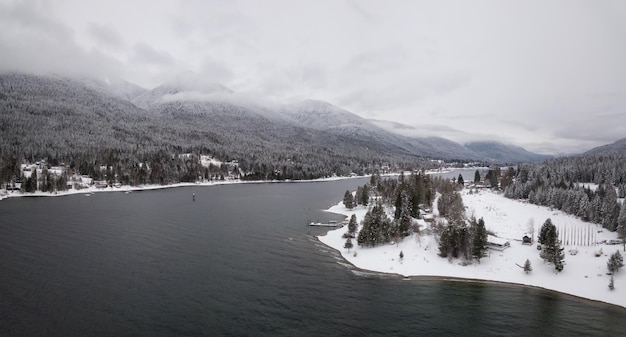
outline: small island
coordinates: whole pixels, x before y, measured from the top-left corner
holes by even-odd
[[[405,192],[397,192],[399,185],[411,186],[412,175],[409,179],[401,176],[395,186],[397,198],[393,204],[383,201],[384,188],[390,184],[383,182],[369,202],[354,202],[363,195],[362,188],[326,211],[352,217],[352,226],[330,230],[327,234],[318,237],[321,242],[339,251],[344,258],[356,267],[364,270],[396,274],[406,277],[438,277],[446,279],[458,279],[501,282],[542,288],[593,300],[626,307],[626,272],[620,269],[623,264],[623,241],[618,239],[618,234],[604,228],[599,224],[583,221],[578,217],[561,211],[519,200],[507,198],[500,192],[482,186],[479,182],[467,184],[462,188],[440,193],[433,197],[432,208],[427,208],[427,200],[419,200],[422,207],[416,217],[410,216],[408,227],[401,225],[411,203]],[[478,251],[470,238],[468,247],[463,247],[462,240],[457,237],[452,249],[445,244],[446,231],[457,227],[468,233],[479,223],[484,224],[486,240]],[[361,233],[375,217],[382,217],[383,227],[396,228],[388,230],[389,237],[378,242],[364,241]],[[555,251],[550,258],[546,244],[542,245],[537,240],[547,243],[551,235]],[[461,211],[453,209],[460,199]],[[450,225],[456,221],[464,224],[459,227]],[[443,199],[448,205],[438,205]],[[454,219],[460,212],[463,218]],[[443,183],[430,181],[434,185]]]

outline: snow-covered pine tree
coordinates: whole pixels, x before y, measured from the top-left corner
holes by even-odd
[[[547,244],[546,240],[547,238],[548,232],[552,230],[556,230],[555,226],[552,223],[551,219],[549,218],[547,219],[546,219],[540,230],[538,241],[541,244]]]
[[[563,248],[561,247],[561,243],[558,237],[558,232],[556,228],[549,219],[544,223],[540,236],[540,241],[543,238],[542,244],[544,245],[542,253],[542,257],[547,261],[552,263],[557,271],[562,271],[564,266],[563,262],[564,258]]]
[[[623,243],[623,248],[625,252],[626,250],[626,203],[622,204],[619,215],[617,221],[617,230],[619,238],[621,238]]]
[[[623,259],[622,255],[617,251],[611,255],[607,263],[607,267],[610,273],[613,274],[619,271],[620,268],[624,266]]]
[[[531,263],[528,258],[525,262],[524,267],[524,269],[523,267],[525,273],[527,274],[531,272],[532,270],[532,268]]]
[[[349,233],[354,234],[356,231],[357,227],[358,223],[357,225],[356,215],[354,214],[352,214],[348,224],[348,229]]]
[[[354,199],[352,193],[348,190],[347,189],[344,195],[343,202],[343,203],[346,208],[351,209],[354,207]]]
[[[389,242],[393,234],[393,228],[391,220],[387,216],[382,205],[378,203],[366,213],[362,222],[362,227],[357,237],[358,244],[364,246],[375,246],[381,243]]]
[[[483,218],[481,218],[477,221],[474,219],[471,220],[472,242],[472,256],[480,262],[480,260],[483,256],[487,248],[487,236],[488,236]]]
[[[409,194],[406,190],[402,190],[400,194],[400,209],[399,216],[397,219],[398,237],[403,237],[408,235],[409,233],[410,226],[412,222],[411,214],[411,210],[412,206]]]
[[[344,245],[344,249],[345,247],[348,251],[349,252],[352,247],[353,249],[353,244],[351,240],[351,238],[347,238],[347,239]]]

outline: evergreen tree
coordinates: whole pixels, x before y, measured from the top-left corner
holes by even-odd
[[[546,221],[542,227],[543,242],[544,246],[542,252],[542,258],[547,261],[553,264],[556,270],[560,272],[564,267],[563,263],[564,257],[563,248],[561,247],[561,243],[558,237],[558,232],[555,226],[551,222]]]
[[[555,230],[555,226],[552,223],[551,219],[549,218],[547,219],[546,219],[540,230],[538,241],[541,244],[547,244],[546,239],[549,231],[554,230]]]
[[[481,176],[479,171],[477,170],[476,169],[474,176],[474,183],[478,184],[481,180]]]
[[[350,238],[347,238],[347,239],[344,245],[344,249],[345,247],[348,251],[349,252],[352,247],[353,249],[353,244]]]
[[[343,202],[344,206],[348,209],[352,209],[354,206],[354,201],[352,193],[348,190],[347,190],[344,195]]]
[[[472,238],[472,256],[480,262],[480,260],[483,256],[487,249],[487,236],[488,236],[484,222],[483,218],[481,218],[477,221],[473,218],[471,222]]]
[[[399,213],[396,220],[397,224],[397,236],[402,237],[409,235],[409,230],[412,222],[411,213],[411,204],[409,195],[404,189],[400,194],[400,211],[396,213]]]
[[[608,286],[610,290],[614,290],[614,279],[612,274],[610,280],[610,281]]]
[[[499,167],[494,169],[489,169],[489,170],[485,177],[485,180],[489,182],[492,188],[497,188],[498,186],[498,182],[500,175],[500,171]]]
[[[457,182],[460,186],[464,186],[464,180],[462,174],[459,174],[457,181]]]
[[[602,210],[601,212],[602,216],[599,222],[601,222],[604,228],[606,228],[611,231],[615,231],[617,228],[617,223],[620,210],[620,205],[617,201],[617,195],[615,189],[612,184],[608,184],[604,189],[605,193],[604,197],[602,201]]]
[[[348,224],[348,229],[349,233],[353,234],[356,232],[357,226],[357,222],[356,215],[354,214],[352,214]]]
[[[449,225],[448,226],[447,225],[442,231],[439,238],[439,256],[442,257],[449,257],[451,253],[452,249],[452,244],[451,239],[452,241],[453,235],[452,234],[454,230],[453,226]]]
[[[355,205],[362,204],[363,194],[363,189],[361,186],[357,186],[357,189],[353,201]]]
[[[621,206],[621,207],[619,215],[617,221],[617,232],[620,239],[621,237],[623,244],[623,248],[626,252],[626,203]]]
[[[531,272],[532,270],[532,268],[531,263],[528,258],[525,262],[524,267],[524,269],[523,267],[525,273],[527,274]]]
[[[401,261],[404,257],[403,251],[400,251],[399,257]]]
[[[25,182],[22,186],[24,192],[35,192],[37,189],[37,176],[36,169],[33,169],[33,171],[30,176],[30,177],[27,178]]]
[[[610,273],[613,274],[619,271],[620,268],[624,266],[623,259],[622,255],[617,251],[611,255],[607,263],[607,267]]]
[[[389,242],[391,237],[393,234],[393,227],[391,221],[387,216],[382,205],[378,203],[366,213],[362,222],[362,227],[357,237],[358,244],[364,246],[375,246],[382,243]]]
[[[365,184],[362,189],[362,191],[360,203],[361,204],[365,206],[367,206],[369,202],[369,188],[367,184]]]

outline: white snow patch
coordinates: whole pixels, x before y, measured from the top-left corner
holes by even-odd
[[[616,234],[562,212],[506,198],[489,190],[474,194],[463,193],[463,200],[470,214],[478,218],[482,217],[488,230],[500,237],[510,241],[510,247],[503,251],[488,250],[488,256],[463,267],[463,259],[449,260],[438,256],[438,243],[433,235],[411,235],[397,244],[366,248],[359,247],[354,239],[354,247],[348,252],[344,247],[346,239],[341,238],[348,228],[338,228],[318,237],[321,242],[339,251],[345,259],[360,269],[399,274],[406,277],[417,276],[451,277],[513,283],[538,287],[626,307],[626,270],[621,270],[614,276],[615,288],[612,292],[608,287],[610,276],[606,274],[609,254],[622,249],[622,245],[606,245],[598,242],[617,238]],[[535,241],[541,226],[548,217],[560,230],[566,256],[564,270],[558,274],[552,265],[543,261],[535,245],[523,245],[521,241],[524,234],[534,232]],[[354,213],[360,222],[368,210],[361,206],[351,210],[346,209],[341,202],[326,211],[350,216]],[[531,262],[533,271],[526,275],[522,268],[527,258]],[[601,248],[604,253],[599,257],[594,256]],[[578,250],[577,255],[570,255],[569,250]],[[398,258],[401,251],[405,254],[403,259]]]

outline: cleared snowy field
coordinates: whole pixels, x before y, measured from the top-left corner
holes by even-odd
[[[379,246],[372,248],[360,248],[353,239],[354,247],[349,251],[343,248],[346,240],[340,236],[348,230],[341,228],[329,231],[326,235],[318,237],[321,242],[339,251],[345,259],[360,269],[411,276],[451,277],[506,282],[539,287],[626,307],[626,269],[621,270],[614,276],[615,288],[612,292],[608,287],[610,277],[607,273],[607,262],[610,254],[618,250],[624,255],[621,245],[606,245],[597,242],[618,238],[616,234],[603,230],[598,225],[584,222],[570,215],[543,207],[508,199],[489,191],[482,191],[475,194],[463,193],[463,199],[469,215],[484,219],[487,229],[500,237],[510,240],[511,247],[503,251],[489,250],[489,256],[464,267],[462,259],[449,260],[438,256],[438,243],[433,235],[413,235],[396,244]],[[558,229],[565,249],[565,269],[561,272],[556,274],[554,267],[540,258],[536,245],[523,245],[521,241],[524,233],[531,233],[534,226],[535,239],[542,224],[549,217]],[[355,214],[360,222],[368,209],[361,206],[353,210],[346,209],[341,202],[327,211],[347,215]],[[533,271],[528,274],[524,273],[522,267],[527,258],[531,261]],[[577,251],[577,255],[571,255],[569,250]],[[401,250],[404,255],[404,259],[399,258]],[[596,257],[601,250],[601,255]]]

